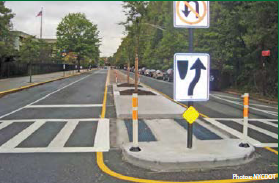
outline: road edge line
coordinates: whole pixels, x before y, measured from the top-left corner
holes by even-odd
[[[265,180],[267,179],[231,179],[211,180],[207,180],[199,181],[201,180],[184,182],[175,181],[177,182],[170,181],[154,180],[144,179],[133,177],[131,177],[117,173],[108,168],[105,164],[103,158],[103,152],[96,152],[96,158],[97,164],[100,170],[109,175],[118,179],[132,182],[147,183],[225,183],[244,182],[249,182],[254,181]],[[105,118],[106,109],[107,93],[107,87],[109,79],[110,73],[110,68],[108,71],[105,87],[104,94],[102,111],[101,116],[101,118]],[[277,178],[278,178],[278,173],[274,176]]]

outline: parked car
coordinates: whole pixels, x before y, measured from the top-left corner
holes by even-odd
[[[143,75],[144,75],[146,68],[144,66],[141,70],[140,74]]]
[[[168,69],[163,75],[163,80],[165,80],[171,82],[173,81],[173,69]]]
[[[130,72],[134,72],[135,68],[133,67],[131,67],[130,70]]]
[[[153,77],[157,79],[162,79],[163,77],[163,72],[160,70],[156,70],[158,71],[154,72]]]
[[[148,76],[150,77],[154,77],[153,76],[156,71],[155,69],[150,69],[149,74]]]
[[[146,69],[144,73],[145,76],[148,76],[150,71],[150,69]]]

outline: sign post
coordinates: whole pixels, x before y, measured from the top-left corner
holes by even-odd
[[[193,100],[194,101],[205,101],[209,99],[209,70],[210,72],[209,64],[210,62],[208,54],[194,54],[193,42],[194,36],[194,28],[209,28],[209,1],[174,1],[173,8],[174,27],[179,28],[189,28],[189,53],[178,53],[174,55],[174,100],[179,101],[188,101],[188,110],[193,108],[194,104]],[[188,122],[188,130],[187,147],[192,149],[193,129],[192,122],[188,121],[183,114],[183,116]]]
[[[193,131],[193,127],[191,123],[188,123],[187,136],[188,134],[187,139],[187,148],[192,148]],[[190,53],[194,52],[193,45],[193,41],[194,37],[193,39],[194,30],[193,28],[189,28],[189,53]],[[193,107],[191,106],[195,106],[194,105],[193,101],[188,101],[188,108]]]
[[[188,122],[188,129],[187,148],[192,148],[193,134],[193,127],[192,123],[198,118],[199,114],[194,107],[190,106],[183,114],[184,115],[182,115],[184,119]]]

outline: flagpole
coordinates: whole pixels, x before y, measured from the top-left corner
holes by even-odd
[[[42,24],[43,10],[43,6],[41,9],[42,14],[41,15],[41,20],[40,33],[40,39],[42,39]]]

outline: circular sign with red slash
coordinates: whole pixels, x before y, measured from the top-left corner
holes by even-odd
[[[175,2],[174,3],[174,27],[197,28],[208,28],[209,26],[209,1],[177,1]]]

